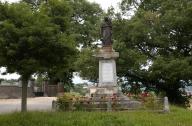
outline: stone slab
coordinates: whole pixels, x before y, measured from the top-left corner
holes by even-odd
[[[96,88],[96,92],[95,92],[98,96],[100,94],[101,95],[105,94],[110,95],[117,94],[118,92],[118,88],[116,87],[104,87],[106,88],[102,87],[104,88]]]
[[[101,59],[103,60],[99,60],[99,85],[97,86],[102,87],[107,87],[112,86],[112,87],[117,85],[117,81],[116,70],[116,63],[114,59],[109,59],[111,60],[105,59]]]
[[[102,74],[102,81],[105,83],[109,82],[113,83],[114,81],[114,77],[113,72],[114,74],[113,65],[112,63],[105,62],[107,63],[103,62],[105,63],[102,63],[102,67],[101,65],[102,69],[102,72],[101,70]]]

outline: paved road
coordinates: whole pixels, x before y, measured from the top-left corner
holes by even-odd
[[[56,97],[38,97],[36,98],[28,98],[27,105],[28,103],[27,107],[30,112],[30,110],[35,111],[50,111],[52,107],[52,101],[56,99]],[[21,103],[21,99],[0,99],[0,113],[6,113],[20,111]]]

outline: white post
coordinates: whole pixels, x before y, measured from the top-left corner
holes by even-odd
[[[110,98],[107,103],[107,111],[112,111],[112,107],[111,100]]]
[[[164,111],[165,113],[169,113],[170,111],[169,106],[168,97],[164,97]]]

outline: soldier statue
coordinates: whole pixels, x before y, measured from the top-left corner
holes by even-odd
[[[103,47],[110,46],[112,45],[112,23],[110,18],[109,17],[105,17],[103,22],[101,26],[101,39]]]

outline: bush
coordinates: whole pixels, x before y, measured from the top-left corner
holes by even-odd
[[[73,110],[74,108],[73,107],[73,103],[77,100],[79,96],[75,95],[77,94],[68,93],[64,93],[63,95],[58,97],[57,100],[57,104],[59,108],[59,110],[66,111]]]
[[[57,100],[58,109],[62,111],[73,111],[75,110],[80,111],[85,110],[91,108],[92,108],[92,106],[89,99],[80,95],[77,93],[64,93],[63,95],[58,97]]]
[[[154,92],[151,92],[146,95],[141,95],[141,98],[143,102],[144,109],[158,110],[162,110],[163,108],[163,98],[158,98]]]

